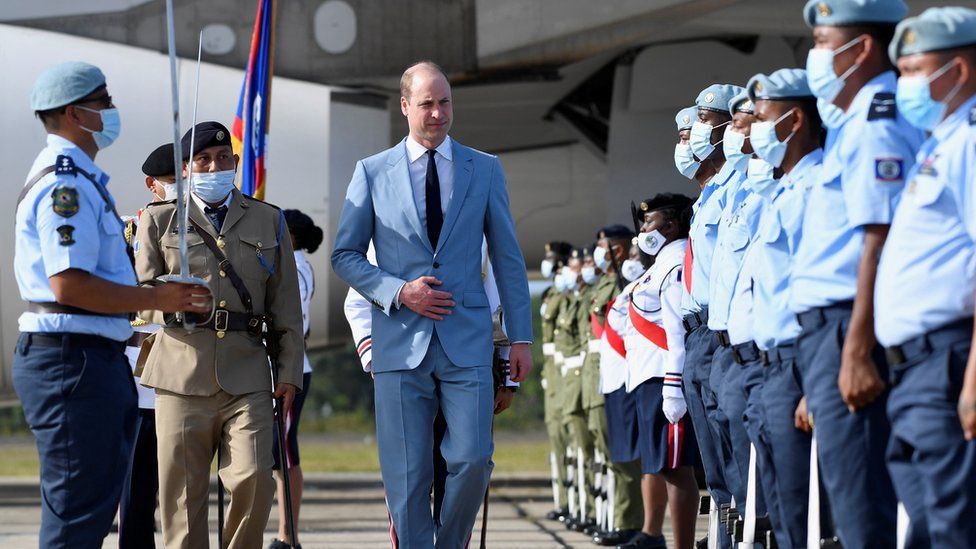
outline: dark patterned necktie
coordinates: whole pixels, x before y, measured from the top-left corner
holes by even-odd
[[[221,206],[217,208],[212,208],[208,206],[203,209],[206,215],[218,232],[220,231],[224,220],[228,210],[227,206]]]
[[[435,156],[436,150],[427,150],[428,159],[425,184],[426,212],[426,221],[428,237],[432,246],[436,249],[443,223],[443,215],[442,211],[439,179],[436,167]]]

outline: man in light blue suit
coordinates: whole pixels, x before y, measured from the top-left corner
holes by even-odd
[[[409,135],[395,147],[358,162],[348,190],[331,259],[334,272],[372,303],[373,368],[379,457],[387,498],[400,545],[405,548],[461,549],[469,536],[492,469],[491,421],[494,401],[491,362],[493,346],[491,314],[482,278],[481,241],[486,238],[512,346],[510,360],[512,381],[521,381],[531,369],[531,313],[525,265],[514,230],[503,172],[497,158],[459,144],[447,136],[452,120],[451,88],[444,73],[435,63],[425,61],[410,66],[401,77],[401,109],[409,124]],[[439,408],[449,423],[441,448],[449,471],[438,525],[432,517],[429,494],[432,480],[432,425]],[[365,256],[371,239],[376,250],[376,267]]]

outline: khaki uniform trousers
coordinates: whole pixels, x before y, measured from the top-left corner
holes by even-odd
[[[222,391],[212,396],[191,396],[156,390],[156,421],[158,448],[160,510],[164,542],[167,548],[195,549],[209,547],[208,507],[211,463],[220,444],[223,458],[218,465],[218,473],[230,496],[223,533],[224,547],[231,549],[261,549],[275,490],[275,482],[272,476],[273,416],[272,398],[269,392],[262,391],[240,395],[232,395]]]

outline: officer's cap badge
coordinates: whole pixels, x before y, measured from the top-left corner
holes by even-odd
[[[710,92],[708,92],[703,98],[706,103],[711,103],[713,102],[715,98],[714,93]]]
[[[689,115],[684,115],[682,122],[684,124],[689,124],[691,121],[691,119]]]
[[[763,86],[761,81],[756,81],[754,87],[754,91],[757,92],[762,92],[763,90]]]
[[[747,100],[741,104],[739,109],[744,111],[748,111],[754,109],[754,106],[752,102],[753,101]]]
[[[902,39],[903,45],[913,45],[917,39],[917,35],[915,31],[911,29],[907,29],[904,33]]]
[[[823,17],[827,17],[831,15],[832,11],[829,6],[825,2],[821,1],[817,7],[819,14]]]
[[[649,206],[646,202],[642,202],[640,205],[640,207],[641,211],[646,212],[649,210]]]
[[[217,141],[223,141],[225,137],[225,135],[224,131],[220,130],[218,130],[215,136]]]
[[[549,243],[545,244],[545,250],[546,252],[550,252],[552,251],[551,246],[552,245],[548,244]]]
[[[606,237],[606,232],[604,231],[600,231],[598,238],[601,239],[607,238]]]
[[[60,185],[53,190],[52,195],[52,206],[53,210],[57,215],[68,218],[76,214],[79,210],[78,192],[75,188],[63,185]]]

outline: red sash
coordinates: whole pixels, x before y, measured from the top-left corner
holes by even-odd
[[[604,331],[604,326],[600,324],[597,314],[595,312],[591,312],[590,316],[591,330],[593,335],[595,339],[600,339]]]
[[[683,266],[683,273],[686,290],[691,293],[692,276],[693,254],[692,244],[690,236],[689,236],[686,249]]]
[[[617,353],[621,357],[626,358],[626,348],[623,340],[619,334],[615,331],[608,321],[605,326],[605,332],[609,344]],[[607,306],[607,317],[615,302],[612,299]]]
[[[629,305],[629,317],[633,325],[638,332],[661,349],[668,350],[667,339],[667,335],[664,329],[657,324],[646,319],[639,313],[631,302]]]

